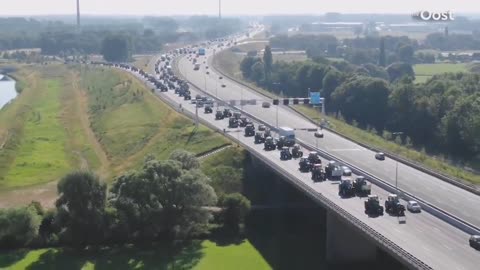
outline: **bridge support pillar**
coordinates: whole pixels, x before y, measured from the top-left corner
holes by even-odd
[[[377,246],[369,240],[351,225],[340,219],[337,214],[328,211],[327,215],[326,246],[326,258],[329,263],[336,264],[347,264],[361,262],[374,262],[377,254]]]

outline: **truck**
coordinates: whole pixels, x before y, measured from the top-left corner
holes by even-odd
[[[206,52],[205,48],[199,48],[198,51],[198,55],[202,56],[206,54]]]
[[[278,132],[279,136],[282,137],[282,136],[285,137],[285,146],[289,146],[290,147],[294,145],[295,143],[295,133],[293,128],[287,127],[279,127]]]
[[[194,66],[194,70],[199,70],[200,68],[200,64],[198,63],[197,62]]]

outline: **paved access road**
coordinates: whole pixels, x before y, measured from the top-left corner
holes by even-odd
[[[476,226],[480,228],[480,197],[409,166],[398,163],[398,187]],[[361,168],[369,173],[395,185],[395,170],[396,162],[388,158],[384,161],[379,161],[374,158],[374,152],[330,132],[323,130],[325,137],[321,139],[316,139],[311,132],[299,131],[295,134],[299,139],[312,145],[317,145],[321,149],[326,151],[349,163]],[[211,94],[223,100],[257,99],[272,102],[268,98],[232,81],[227,78],[219,79],[221,75],[213,69],[211,62],[214,53],[213,49],[208,49],[206,56],[198,57],[202,67],[198,71],[194,71],[192,62],[185,57],[181,58],[178,63],[179,71],[191,82]],[[313,124],[287,107],[283,106],[272,106],[268,108],[262,108],[260,101],[256,106],[250,105],[242,106],[245,111],[269,123],[275,125],[278,120],[278,126],[288,126],[294,128],[316,128]],[[217,53],[219,48],[215,48]],[[211,74],[206,74],[207,70]]]

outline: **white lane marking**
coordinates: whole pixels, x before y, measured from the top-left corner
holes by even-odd
[[[452,250],[453,250],[451,247],[445,244],[442,244],[445,248],[451,251]]]
[[[329,151],[362,151],[362,149],[356,148],[349,148],[343,149],[339,148],[341,149],[336,149],[326,148],[328,152]]]

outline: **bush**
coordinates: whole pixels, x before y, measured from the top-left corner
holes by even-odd
[[[223,208],[223,219],[224,227],[233,231],[238,232],[241,224],[243,224],[245,217],[248,213],[251,207],[250,201],[240,193],[233,193],[224,196],[220,198],[219,202],[219,206]]]

